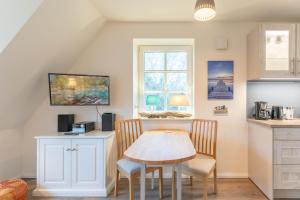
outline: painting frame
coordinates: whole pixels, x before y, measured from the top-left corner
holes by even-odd
[[[48,73],[48,80],[49,92],[50,102],[50,106],[109,106],[111,105],[110,88],[110,76],[102,75],[95,75],[81,74],[77,74],[59,73]],[[52,95],[51,80],[50,81],[52,75],[73,76],[92,77],[102,78],[106,78],[108,83],[107,86],[107,103],[105,104],[62,104],[54,103]]]
[[[208,100],[233,100],[234,98],[234,61],[232,60],[212,60],[214,61],[209,61],[207,62],[208,72],[208,83],[207,88]]]

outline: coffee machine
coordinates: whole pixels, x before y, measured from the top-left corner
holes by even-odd
[[[260,102],[255,102],[255,119],[260,120],[267,120],[271,118],[270,111],[268,109],[268,103],[263,101],[258,101]]]

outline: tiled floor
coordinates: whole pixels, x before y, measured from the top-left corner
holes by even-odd
[[[267,199],[260,191],[250,180],[246,179],[218,179],[218,195],[209,194],[209,199],[214,200],[265,200]],[[34,199],[35,200],[73,200],[71,199],[80,200],[128,200],[128,183],[126,178],[121,180],[119,196],[116,198],[111,194],[106,198],[70,198],[72,197],[64,198],[48,198],[32,197],[31,195],[32,191],[35,187],[35,179],[27,179],[26,181],[29,183],[30,191],[28,194],[28,200]],[[183,200],[197,200],[202,198],[201,182],[196,179],[195,178],[193,186],[189,185],[188,179],[183,180]],[[164,200],[171,200],[171,179],[164,179]],[[150,181],[147,185],[146,198],[148,200],[155,200],[159,199],[157,187],[153,190],[150,189]],[[138,200],[139,198],[139,186],[137,183],[135,190],[135,199]],[[213,189],[213,184],[210,183],[209,185],[210,194]]]

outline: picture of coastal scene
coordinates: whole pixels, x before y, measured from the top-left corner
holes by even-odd
[[[49,74],[50,94],[51,105],[109,105],[109,77],[103,76],[97,76],[75,75],[51,74]]]
[[[208,61],[208,99],[233,99],[233,74],[234,62],[232,61]]]

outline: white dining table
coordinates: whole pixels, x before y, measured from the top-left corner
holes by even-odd
[[[176,178],[177,200],[181,200],[182,196],[181,182],[182,170],[182,163],[188,160],[192,159],[196,156],[196,152],[187,132],[173,131],[151,131],[149,132],[145,131],[124,153],[124,157],[129,160],[138,163],[142,164],[140,176],[140,199],[145,200],[145,183],[146,167],[159,166],[171,166],[177,172]]]

